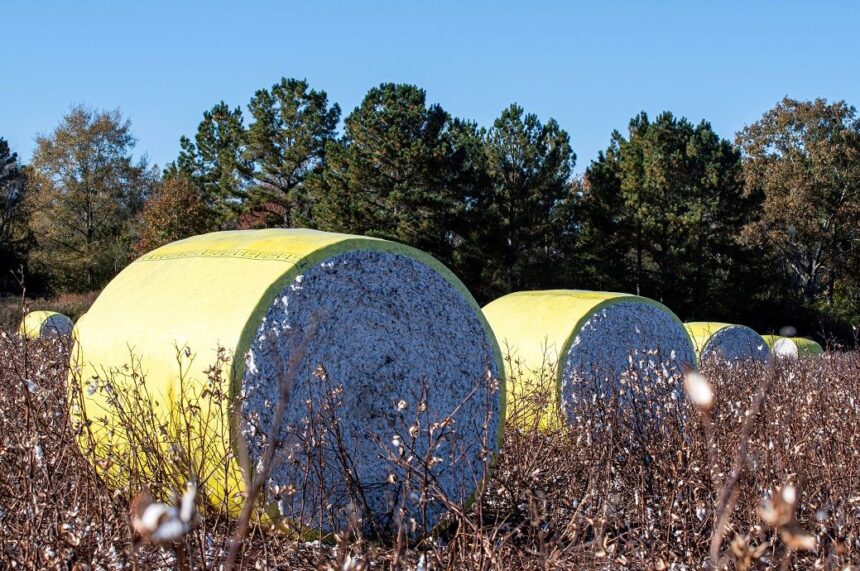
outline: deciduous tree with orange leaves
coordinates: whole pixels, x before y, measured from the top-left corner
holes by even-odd
[[[137,239],[134,248],[135,252],[140,255],[173,241],[217,229],[217,217],[215,211],[207,201],[207,196],[194,181],[183,175],[175,175],[165,178],[159,185],[155,193],[146,204],[141,214]]]

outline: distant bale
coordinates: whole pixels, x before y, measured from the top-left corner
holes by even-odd
[[[24,316],[19,327],[18,331],[21,336],[32,339],[58,337],[70,335],[75,325],[70,318],[60,313],[52,311],[31,311]]]
[[[795,359],[801,357],[817,356],[823,354],[824,351],[820,344],[810,339],[799,337],[791,337],[767,336],[771,342],[771,352],[778,358],[782,358]]]
[[[824,354],[824,349],[820,344],[811,339],[800,337],[793,337],[792,340],[798,348],[799,355],[805,355],[814,356]]]
[[[227,413],[202,430],[201,442],[212,442],[227,426],[233,440],[221,456],[206,460],[205,469],[230,475],[224,488],[207,490],[213,504],[237,511],[245,488],[240,467],[248,465],[251,476],[263,467],[268,444],[276,437],[284,446],[274,457],[267,489],[270,517],[294,529],[337,531],[357,517],[367,532],[392,533],[432,529],[449,508],[441,498],[466,504],[487,476],[487,468],[500,440],[504,406],[501,359],[497,343],[476,302],[460,281],[438,261],[418,250],[383,240],[308,230],[273,229],[211,233],[172,243],[141,257],[120,273],[104,290],[76,331],[76,357],[84,387],[104,370],[122,371],[132,349],[144,372],[147,392],[160,404],[173,407],[182,388],[196,390],[211,416],[213,372],[205,369],[216,360],[216,347],[225,347],[233,363],[224,374],[229,376],[229,398],[242,419]],[[87,412],[104,416],[102,391],[92,390],[86,401]],[[180,381],[176,348],[195,359]],[[279,401],[285,407],[282,425],[273,426]],[[102,450],[107,451],[107,431],[97,426]],[[110,417],[107,430],[117,421]]]
[[[769,347],[765,340],[760,335],[750,328],[742,325],[714,322],[689,322],[684,325],[695,345],[700,364],[713,358],[728,361],[746,361],[767,362],[769,355]]]
[[[668,308],[651,299],[627,294],[570,290],[517,292],[497,299],[483,309],[506,356],[508,383],[508,411],[512,414],[525,408],[524,400],[537,391],[548,391],[550,400],[540,413],[539,424],[547,426],[552,424],[559,407],[569,422],[576,407],[595,398],[607,399],[616,394],[621,404],[629,403],[644,394],[651,398],[674,391],[683,365],[695,365],[695,350],[683,324]],[[533,415],[525,415],[519,422],[534,422]],[[639,375],[634,381],[626,376],[634,370]],[[543,387],[549,375],[552,387]],[[637,387],[632,385],[644,381],[647,386]]]

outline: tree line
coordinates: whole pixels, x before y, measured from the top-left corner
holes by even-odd
[[[129,121],[118,112],[74,107],[51,133],[38,136],[31,163],[23,166],[4,140],[0,139],[0,287],[11,293],[25,280],[31,290],[54,293],[99,289],[137,255],[174,240],[207,231],[275,227],[306,227],[380,237],[406,243],[433,254],[460,276],[482,304],[508,292],[525,289],[576,288],[634,292],[663,301],[685,319],[737,321],[768,332],[790,323],[809,335],[825,332],[848,338],[860,315],[860,118],[847,102],[782,100],[730,140],[721,138],[706,121],[695,123],[666,111],[652,118],[643,112],[632,118],[625,132],[613,131],[606,146],[578,177],[570,136],[554,119],[542,119],[513,103],[488,128],[450,114],[415,85],[385,83],[369,90],[360,104],[341,120],[341,108],[303,80],[285,78],[271,87],[258,90],[243,107],[220,102],[204,113],[195,134],[181,138],[179,156],[160,172],[143,157],[134,159],[135,140]]]

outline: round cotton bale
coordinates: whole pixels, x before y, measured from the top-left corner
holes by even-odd
[[[799,337],[783,337],[771,336],[775,338],[771,346],[771,351],[776,357],[781,358],[796,359],[800,357],[804,357],[821,355],[824,351],[820,344],[812,340]]]
[[[23,337],[32,339],[58,337],[70,335],[73,329],[74,325],[70,318],[60,313],[52,311],[31,311],[25,315],[19,327],[19,334]]]
[[[493,301],[483,309],[503,350],[509,353],[506,359],[509,392],[508,409],[511,414],[519,414],[523,400],[536,391],[542,391],[547,374],[552,375],[549,400],[537,421],[543,426],[552,426],[559,405],[564,416],[571,422],[572,409],[581,403],[621,389],[622,377],[632,369],[645,371],[653,385],[647,388],[648,393],[677,390],[670,378],[678,380],[682,366],[695,364],[694,347],[681,321],[665,306],[651,299],[627,294],[573,290],[517,292]],[[526,414],[516,422],[534,422],[533,415]]]
[[[771,349],[775,357],[782,359],[797,359],[799,355],[798,346],[789,338],[777,338],[774,342]]]
[[[700,363],[712,359],[717,359],[725,361],[747,361],[766,362],[769,354],[769,346],[761,336],[749,327],[739,325],[715,322],[689,322],[684,325],[694,344]]]
[[[792,340],[798,348],[799,355],[804,356],[816,356],[824,353],[823,347],[818,343],[810,339],[801,337],[791,337]]]
[[[439,262],[421,251],[384,240],[307,230],[276,229],[209,233],[170,244],[141,257],[120,273],[103,291],[76,330],[74,375],[84,386],[109,372],[124,371],[132,351],[145,375],[146,393],[163,405],[175,409],[179,392],[193,386],[205,401],[219,346],[233,356],[229,371],[229,397],[237,414],[224,414],[202,437],[228,425],[232,441],[223,458],[204,459],[204,470],[228,474],[225,485],[208,483],[211,502],[237,513],[246,484],[242,479],[265,468],[267,447],[275,433],[282,444],[273,458],[266,488],[270,517],[285,524],[325,532],[336,531],[357,516],[368,530],[392,534],[415,519],[419,529],[432,529],[447,510],[434,493],[458,503],[467,503],[486,477],[489,460],[498,448],[504,415],[501,356],[494,336],[478,306],[461,282]],[[84,407],[89,416],[104,415],[105,391],[89,389]],[[178,354],[194,357],[181,379],[177,359]],[[413,477],[429,483],[426,495],[410,479],[407,463],[411,462]],[[102,439],[116,421],[115,416],[95,436]],[[280,402],[284,420],[275,428],[274,418]]]

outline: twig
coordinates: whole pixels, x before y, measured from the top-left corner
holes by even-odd
[[[224,569],[228,571],[235,567],[241,546],[247,534],[257,497],[269,475],[273,459],[279,443],[277,436],[280,430],[288,399],[298,373],[298,369],[304,357],[308,344],[315,334],[319,316],[315,316],[296,351],[291,352],[290,359],[285,375],[278,379],[279,396],[271,423],[268,440],[262,456],[262,469],[255,474],[231,539],[230,546]],[[245,471],[250,474],[250,465]]]

